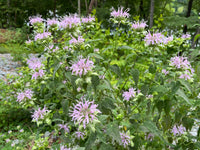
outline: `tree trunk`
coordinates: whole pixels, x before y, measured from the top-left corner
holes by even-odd
[[[81,7],[80,0],[78,0],[78,10],[79,18],[81,15]]]
[[[10,0],[7,0],[7,5],[8,11],[7,15],[8,19],[7,17],[7,23],[9,26],[10,27],[11,27],[10,16]]]
[[[153,27],[153,23],[154,9],[154,0],[151,0],[150,11],[150,23],[149,28],[152,28]]]
[[[85,0],[86,12],[87,14],[88,10],[88,5],[87,0]]]
[[[54,9],[53,12],[55,18],[56,16],[56,7],[57,3],[56,5],[57,0],[54,0]]]
[[[140,16],[144,17],[142,18],[145,19],[145,16],[143,6],[143,0],[140,0],[140,4],[139,9]]]
[[[99,1],[95,0],[95,7],[97,7],[98,3],[98,2]]]
[[[189,0],[188,4],[187,15],[186,13],[186,18],[190,17],[192,6],[193,0]],[[187,30],[187,25],[185,24],[184,26],[183,33],[186,34]]]
[[[95,2],[95,0],[91,0],[89,7],[88,14],[90,14],[92,10],[93,6]]]

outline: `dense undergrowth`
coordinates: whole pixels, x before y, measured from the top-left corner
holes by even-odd
[[[116,12],[113,8],[109,22],[113,24],[112,28],[106,29],[101,28],[101,24],[92,17],[84,17],[80,18],[76,15],[65,16],[64,18],[44,20],[38,16],[30,18],[30,22],[34,28],[34,33],[32,38],[26,42],[26,50],[37,50],[42,52],[36,57],[28,58],[26,61],[27,65],[21,68],[22,76],[13,78],[11,83],[1,83],[1,108],[2,114],[0,128],[5,134],[0,134],[0,140],[2,147],[17,149],[81,149],[119,150],[126,149],[198,149],[200,144],[199,139],[199,118],[200,106],[199,85],[200,76],[199,49],[190,49],[188,42],[190,38],[190,34],[180,35],[170,35],[157,30],[149,31],[145,21],[136,20],[132,22],[128,19],[130,16],[127,10],[123,11],[123,8],[119,8]],[[9,129],[4,127],[9,124],[7,118],[14,120],[25,123],[18,127]],[[7,114],[7,107],[14,109]],[[195,135],[190,133],[195,129]],[[22,126],[26,127],[21,131]]]

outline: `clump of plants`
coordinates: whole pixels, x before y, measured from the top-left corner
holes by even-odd
[[[199,71],[198,53],[194,50],[190,51],[187,42],[189,36],[176,37],[172,35],[167,36],[158,31],[149,31],[145,21],[129,21],[130,14],[125,10],[121,7],[116,10],[112,9],[110,21],[117,26],[114,30],[106,29],[101,29],[101,24],[97,22],[93,16],[85,17],[80,17],[75,14],[66,16],[62,18],[45,20],[38,16],[30,18],[30,22],[33,26],[34,30],[34,38],[27,41],[26,46],[30,49],[37,46],[44,49],[38,57],[32,57],[27,59],[27,67],[21,68],[23,73],[19,81],[12,83],[17,87],[15,91],[16,97],[14,101],[32,113],[32,120],[41,129],[40,132],[46,132],[45,129],[53,134],[57,143],[56,145],[47,138],[40,136],[43,140],[35,140],[33,145],[33,149],[43,149],[47,148],[58,149],[98,149],[107,150],[138,149],[195,149],[199,147],[199,109],[200,105],[198,96],[199,92]],[[123,29],[124,26],[129,26],[128,30]],[[195,128],[195,135],[190,132]],[[170,47],[176,50],[170,52]],[[40,144],[41,141],[46,144]]]

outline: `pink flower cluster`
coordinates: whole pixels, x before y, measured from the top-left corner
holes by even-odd
[[[86,75],[88,71],[91,71],[94,66],[94,62],[89,60],[89,58],[85,59],[81,58],[83,57],[81,55],[80,58],[78,62],[73,64],[72,65],[70,68],[72,70],[72,74],[79,75],[81,77],[82,75]]]
[[[38,108],[38,110],[35,110],[35,111],[32,116],[33,120],[34,121],[38,122],[36,121],[43,119],[44,119],[44,118],[49,112],[50,111],[45,108],[47,107],[42,108],[44,109]]]
[[[29,68],[33,70],[32,79],[36,79],[35,80],[39,77],[45,76],[44,75],[44,70],[40,68],[42,68],[44,66],[41,62],[39,58],[33,57],[27,60],[27,61]]]
[[[191,37],[191,35],[189,34],[184,34],[180,37],[186,39],[192,38]]]
[[[69,42],[69,44],[79,45],[84,42],[84,40],[82,36],[78,36],[78,39],[77,39],[73,37],[72,38]]]
[[[185,134],[183,133],[186,131],[185,127],[181,126],[183,125],[177,127],[176,125],[175,125],[172,130],[172,131],[174,135],[174,136],[179,135]]]
[[[42,20],[41,16],[34,16],[29,18],[30,22],[32,25],[36,23],[42,23],[43,22],[43,18]]]
[[[34,39],[36,42],[39,38],[39,40],[47,38],[51,36],[51,33],[49,32],[44,32],[42,33],[37,33],[34,38]]]
[[[73,15],[66,16],[61,20],[60,24],[60,28],[66,29],[67,28],[71,29],[72,28],[77,26],[80,25],[81,21],[80,22],[80,17],[79,17],[75,14]]]
[[[152,45],[159,44],[163,43],[164,37],[165,36],[160,33],[155,33],[151,34],[150,31],[146,36],[144,40],[145,41],[147,45]]]
[[[192,69],[190,62],[187,60],[187,57],[177,56],[173,57],[170,59],[170,65],[176,67],[178,69],[184,69],[185,71],[185,73],[181,74],[179,78],[181,78],[187,80],[192,78],[194,71],[193,67]]]
[[[118,19],[129,18],[130,14],[128,13],[129,9],[125,9],[127,10],[123,11],[124,8],[123,7],[119,7],[117,11],[113,8],[112,7],[111,11],[112,9],[111,16]]]
[[[63,145],[61,145],[60,148],[60,150],[71,150],[71,148],[67,148]]]
[[[191,68],[190,62],[187,60],[187,57],[178,56],[174,56],[176,57],[172,57],[170,60],[171,64],[171,66],[174,66],[179,69],[182,68],[183,69],[187,69]]]
[[[165,70],[167,69],[162,69],[162,73],[166,74],[165,75],[169,74],[169,71]]]
[[[125,100],[129,101],[130,99],[131,98],[136,96],[136,92],[135,89],[131,88],[129,88],[129,91],[124,92],[122,96],[123,96]]]
[[[56,19],[54,18],[52,19],[47,19],[47,26],[51,26],[56,25],[60,22]]]
[[[70,131],[68,126],[66,125],[68,124],[59,124],[57,125],[61,128],[59,129],[64,129],[64,131],[69,133]]]
[[[144,40],[147,45],[154,45],[159,44],[157,45],[162,44],[166,44],[171,41],[173,40],[173,36],[167,37],[166,37],[160,33],[155,33],[151,34],[150,31],[146,36]]]
[[[132,24],[132,28],[137,29],[135,30],[140,30],[145,28],[147,26],[146,22],[142,21],[141,22],[137,21],[139,22],[135,22]]]
[[[33,95],[33,91],[29,89],[25,90],[24,92],[18,93],[17,100],[15,101],[19,102],[22,102],[24,100],[31,99]]]
[[[89,23],[95,21],[95,18],[90,16],[88,17],[81,18],[81,22],[84,23]]]
[[[42,66],[43,68],[43,65],[40,60],[40,59],[35,57],[31,57],[31,58],[27,60],[28,67],[33,70],[40,69]]]
[[[123,133],[121,132],[120,134],[122,142],[122,143],[125,149],[131,142],[131,137],[125,133]]]
[[[76,131],[75,133],[77,138],[80,139],[84,139],[84,137],[85,133],[80,131]]]
[[[93,120],[97,119],[96,116],[99,113],[101,113],[97,108],[98,105],[94,104],[94,101],[91,101],[83,100],[81,101],[77,104],[74,106],[73,110],[71,110],[71,112],[70,116],[72,117],[72,121],[79,123],[80,124],[78,125],[83,124],[84,130],[86,127],[86,125],[93,122]]]

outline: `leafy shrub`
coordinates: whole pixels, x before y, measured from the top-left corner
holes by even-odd
[[[45,31],[44,20],[38,16],[31,18],[31,22],[34,28],[34,34],[33,39],[26,42],[26,46],[30,49],[36,46],[44,49],[40,56],[27,59],[28,66],[21,69],[22,75],[20,79],[16,80],[12,85],[15,89],[16,98],[12,103],[19,103],[24,109],[32,110],[32,121],[37,123],[40,128],[49,127],[58,138],[60,148],[89,149],[159,149],[194,149],[199,147],[199,130],[197,126],[199,122],[199,94],[199,66],[198,57],[199,53],[195,50],[189,51],[189,46],[187,42],[189,35],[185,35],[178,37],[172,35],[168,37],[156,31],[152,32],[145,30],[146,26],[144,21],[134,22],[137,26],[133,26],[133,22],[129,22],[129,17],[128,10],[124,11],[122,7],[117,10],[113,10],[110,21],[114,24],[115,29],[102,29],[100,24],[92,17],[80,18],[76,15],[70,15],[59,19],[60,21],[54,19]],[[52,145],[47,143],[48,139],[43,137],[42,141],[44,141],[43,147],[38,146],[38,140],[35,141],[34,149],[44,149]],[[198,130],[194,136],[190,132],[195,126]],[[123,27],[129,27],[126,31]]]

